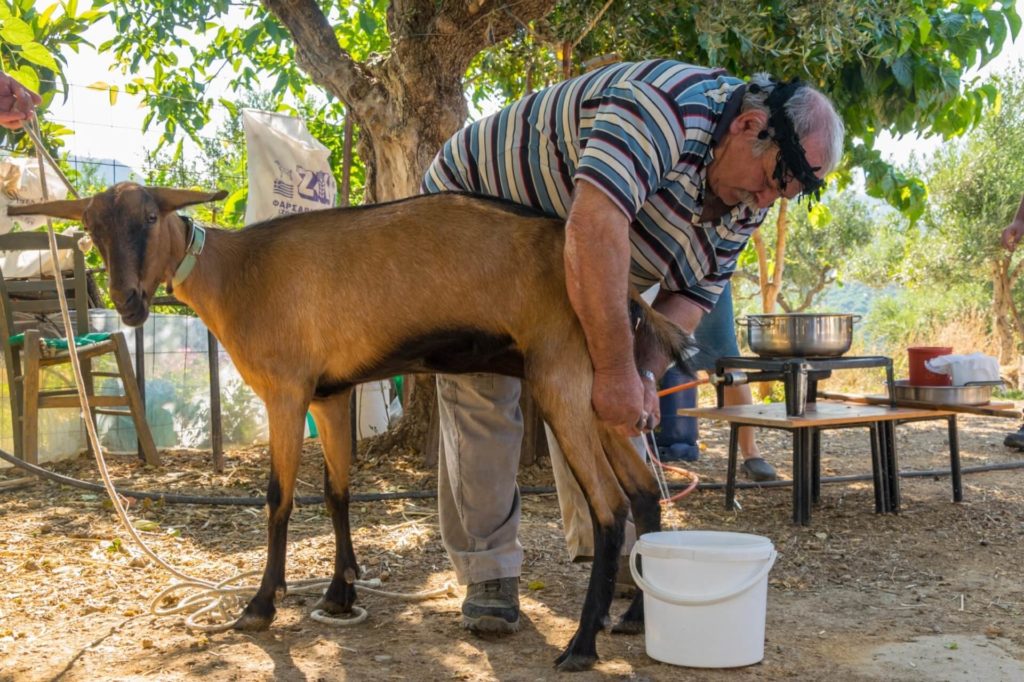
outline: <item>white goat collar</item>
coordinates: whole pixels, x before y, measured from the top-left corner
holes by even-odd
[[[189,218],[182,216],[182,220],[191,228],[191,234],[185,255],[175,272],[172,279],[172,287],[177,287],[183,283],[192,271],[196,264],[197,258],[201,253],[205,245],[206,233],[204,228],[196,224]]]

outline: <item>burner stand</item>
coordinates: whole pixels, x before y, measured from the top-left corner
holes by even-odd
[[[720,357],[716,362],[714,385],[716,390],[718,408],[724,407],[724,387],[729,384],[781,380],[784,385],[787,416],[804,416],[807,404],[816,402],[818,381],[829,378],[832,370],[866,368],[885,368],[890,404],[895,405],[893,366],[891,358],[883,356],[847,356],[823,358],[790,357],[766,358],[752,356]],[[726,369],[743,371],[742,381],[736,381],[736,375],[727,373]],[[749,373],[742,370],[757,370]]]

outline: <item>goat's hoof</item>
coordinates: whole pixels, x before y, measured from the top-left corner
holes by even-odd
[[[556,669],[561,672],[578,672],[590,670],[598,660],[598,656],[591,654],[582,654],[570,653],[568,650],[556,659]]]
[[[630,620],[622,619],[615,624],[611,630],[611,634],[628,634],[632,635],[644,633],[644,620]]]
[[[263,631],[268,630],[274,618],[243,613],[236,622],[232,626],[235,630],[251,632]]]
[[[352,613],[352,604],[345,605],[333,600],[324,597],[317,602],[312,610],[321,610],[329,615],[334,616],[347,615]]]
[[[275,607],[271,604],[268,609],[260,607],[251,602],[246,607],[243,613],[233,625],[232,628],[237,630],[253,632],[258,631],[264,631],[268,629],[275,617],[276,613]]]

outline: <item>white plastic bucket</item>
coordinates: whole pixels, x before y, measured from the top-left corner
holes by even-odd
[[[356,391],[358,421],[357,428],[357,439],[367,438],[382,433],[388,429],[389,425],[388,408],[389,404],[388,391],[388,381],[375,381],[358,385]]]
[[[750,534],[710,531],[669,531],[644,534],[635,544],[629,559],[632,575],[644,594],[646,652],[652,659],[676,665],[703,668],[726,668],[755,664],[763,659],[768,574],[778,556],[769,538]],[[643,576],[637,570],[637,556],[642,556]]]

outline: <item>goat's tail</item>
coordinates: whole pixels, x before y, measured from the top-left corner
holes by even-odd
[[[694,369],[689,361],[695,354],[697,349],[695,339],[673,322],[646,303],[636,290],[631,289],[629,306],[631,319],[634,326],[634,347],[639,355],[640,349],[656,347],[676,362],[678,368],[685,373],[693,374]]]

